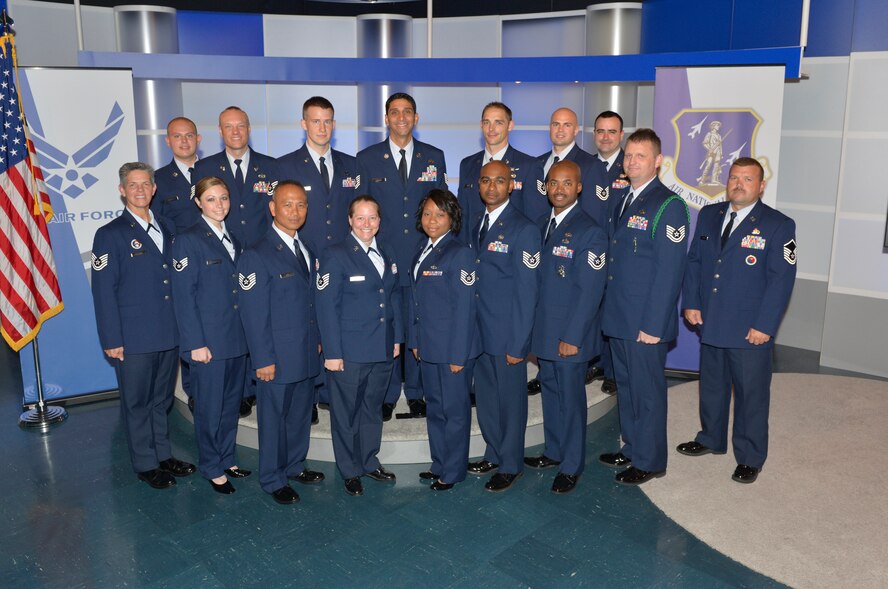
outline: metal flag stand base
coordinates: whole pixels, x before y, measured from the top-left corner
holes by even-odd
[[[48,432],[53,425],[65,421],[68,416],[67,411],[62,407],[46,405],[43,396],[43,388],[39,357],[39,350],[36,336],[32,342],[34,358],[37,394],[37,401],[34,408],[21,414],[19,421],[19,426],[24,429],[32,430],[36,430],[42,433]]]

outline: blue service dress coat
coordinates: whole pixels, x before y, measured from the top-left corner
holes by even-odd
[[[92,291],[100,343],[103,349],[124,348],[124,360],[112,360],[118,380],[121,401],[120,408],[134,471],[140,473],[156,469],[161,461],[172,458],[168,434],[168,412],[172,404],[176,376],[178,333],[173,307],[171,280],[172,264],[173,223],[154,214],[154,221],[163,235],[163,253],[159,250],[152,239],[127,208],[121,215],[98,229],[94,238],[92,253]]]
[[[170,220],[174,223],[177,234],[181,233],[197,222],[201,216],[200,211],[191,198],[191,185],[187,177],[182,174],[174,159],[168,164],[156,170],[155,175],[156,192],[151,202],[150,208],[154,213]]]
[[[330,399],[331,419],[334,453],[338,469],[345,480],[373,471],[381,466],[377,456],[381,446],[382,426],[382,406],[392,374],[393,351],[395,344],[404,342],[401,302],[402,289],[399,285],[399,269],[392,249],[377,240],[375,249],[382,255],[384,267],[382,276],[354,235],[350,234],[345,240],[328,248],[322,257],[316,283],[319,326],[326,359],[343,359],[344,370],[326,373]]]
[[[543,181],[543,167],[537,159],[516,149],[509,145],[501,161],[509,166],[515,186],[510,195],[510,203],[520,211],[529,219],[535,219],[549,210],[550,206]],[[483,213],[485,206],[479,195],[479,177],[486,151],[483,150],[463,159],[460,164],[458,197],[463,213],[464,224],[461,232],[463,240],[468,244],[469,240],[467,233],[472,227],[469,221],[473,222],[477,215]]]
[[[235,236],[230,236],[235,253],[234,261],[207,221],[202,217],[197,223],[178,236],[173,247],[173,283],[174,305],[180,336],[180,352],[183,360],[189,363],[194,407],[194,423],[199,452],[199,470],[206,479],[221,477],[225,470],[235,465],[235,446],[240,404],[244,390],[247,347],[238,307],[239,293],[236,261],[241,247]],[[208,347],[212,356],[209,363],[199,363],[191,361],[191,351]]]
[[[244,247],[249,247],[264,237],[271,224],[271,215],[269,209],[270,197],[278,180],[276,160],[266,155],[256,152],[250,148],[249,165],[243,186],[239,187],[225,151],[200,159],[195,165],[195,170],[192,176],[192,185],[196,186],[201,179],[210,176],[215,176],[224,180],[229,188],[231,207],[226,223],[230,232],[236,236]]]
[[[469,235],[469,242],[478,260],[478,320],[482,351],[475,366],[474,377],[477,417],[486,445],[484,459],[499,466],[499,473],[518,474],[524,469],[524,437],[527,421],[526,360],[510,366],[506,361],[506,355],[526,359],[529,352],[539,289],[539,265],[541,254],[541,239],[538,227],[525,217],[510,201],[490,227],[483,242],[477,242],[484,214],[479,214]]]
[[[374,197],[380,204],[382,222],[378,238],[395,249],[399,268],[409,269],[417,243],[426,238],[416,227],[416,214],[419,204],[429,191],[436,188],[447,189],[445,156],[441,149],[414,139],[414,151],[406,186],[402,181],[398,169],[398,161],[392,159],[388,138],[382,142],[368,147],[357,154],[358,173],[360,177],[361,191]],[[400,286],[409,287],[409,272],[400,272]]]
[[[323,186],[322,177],[309,152],[306,144],[301,148],[277,159],[278,173],[278,180],[296,180],[304,185],[309,205],[306,220],[299,233],[316,248],[315,254],[320,257],[328,246],[338,243],[347,237],[350,232],[348,221],[348,208],[350,203],[360,192],[361,181],[358,175],[356,158],[336,150],[331,150],[333,172],[329,189]]]
[[[469,437],[471,423],[470,380],[474,359],[480,354],[480,339],[476,322],[476,299],[477,265],[474,253],[451,232],[443,236],[413,274],[422,250],[417,251],[410,266],[412,319],[408,328],[408,347],[418,352],[427,406],[427,424],[432,461],[431,472],[439,475],[442,482],[452,484],[465,480],[468,459]],[[451,364],[465,367],[455,375],[450,369]]]
[[[302,473],[308,449],[315,377],[319,373],[318,334],[315,305],[316,258],[311,254],[307,270],[274,229],[270,228],[263,239],[245,250],[238,263],[238,275],[241,290],[239,308],[249,351],[251,371],[275,365],[275,377],[269,382],[258,380],[256,388],[257,392],[260,458],[259,463],[260,486],[269,494],[287,485],[287,478]]]

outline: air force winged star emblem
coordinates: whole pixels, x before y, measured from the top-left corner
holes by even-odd
[[[535,269],[539,266],[540,260],[540,252],[536,252],[535,254],[531,254],[525,251],[522,251],[522,260],[525,266],[531,269]]]
[[[256,273],[254,272],[246,276],[239,272],[239,283],[242,290],[247,291],[251,290],[256,284]]]
[[[100,256],[96,256],[93,252],[91,255],[92,265],[92,269],[95,271],[100,271],[107,267],[108,263],[109,254],[104,254]]]
[[[318,274],[317,276],[316,285],[318,291],[324,290],[330,283],[330,273],[326,273],[322,275]]]
[[[596,195],[600,200],[604,201],[608,200],[609,194],[609,187],[605,186],[604,187],[596,185]]]
[[[461,282],[467,286],[471,286],[475,283],[476,279],[476,275],[475,271],[469,272],[465,272],[467,271],[460,269],[460,278]]]
[[[173,260],[173,268],[178,272],[183,271],[188,265],[189,261],[187,256],[179,260]]]
[[[587,254],[587,261],[590,266],[596,271],[602,269],[605,265],[606,256],[606,252],[602,252],[600,255],[596,255],[592,252],[590,250]]]
[[[77,198],[100,180],[92,172],[109,157],[125,117],[124,113],[119,104],[114,101],[103,129],[83,146],[70,155],[49,143],[37,115],[29,117],[32,138],[35,148],[39,155],[41,167],[46,175],[45,182],[50,193],[62,197]]]
[[[670,226],[672,225],[666,224],[666,235],[669,240],[675,243],[679,243],[683,241],[685,237],[686,233],[686,227],[683,225],[677,228]]]
[[[791,265],[795,265],[797,261],[797,252],[796,254],[797,246],[795,240],[796,239],[792,239],[783,245],[783,256],[786,262]]]

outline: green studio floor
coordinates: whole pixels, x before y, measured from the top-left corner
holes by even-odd
[[[21,431],[16,424],[20,409],[20,384],[5,365],[0,390],[0,445],[3,449],[0,516],[5,528],[0,540],[0,586],[21,589],[33,587],[464,587],[772,587],[783,586],[716,552],[672,522],[637,489],[620,487],[613,482],[614,471],[597,464],[598,453],[617,449],[618,418],[615,410],[588,427],[586,470],[575,493],[557,497],[549,491],[554,471],[529,471],[508,493],[494,494],[483,491],[484,478],[472,477],[449,492],[433,493],[417,478],[423,465],[392,466],[399,480],[392,486],[366,479],[364,497],[347,497],[333,464],[314,462],[310,466],[328,475],[324,484],[309,487],[293,484],[303,499],[295,506],[279,506],[259,488],[256,476],[234,483],[238,491],[229,497],[216,494],[198,474],[179,480],[175,488],[158,491],[137,480],[131,469],[115,400],[71,407],[68,421],[44,435]],[[174,410],[171,415],[171,436],[176,457],[197,462],[192,425]],[[779,347],[776,367],[785,372],[818,372],[816,353]],[[239,447],[239,466],[257,470],[258,452]]]

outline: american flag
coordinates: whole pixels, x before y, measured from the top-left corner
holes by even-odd
[[[26,124],[15,82],[16,62],[14,43],[11,34],[0,36],[0,106],[0,173],[0,329],[3,337],[14,350],[18,351],[35,337],[44,321],[64,309],[46,222],[52,217],[51,204],[36,157],[34,147],[26,132]]]

